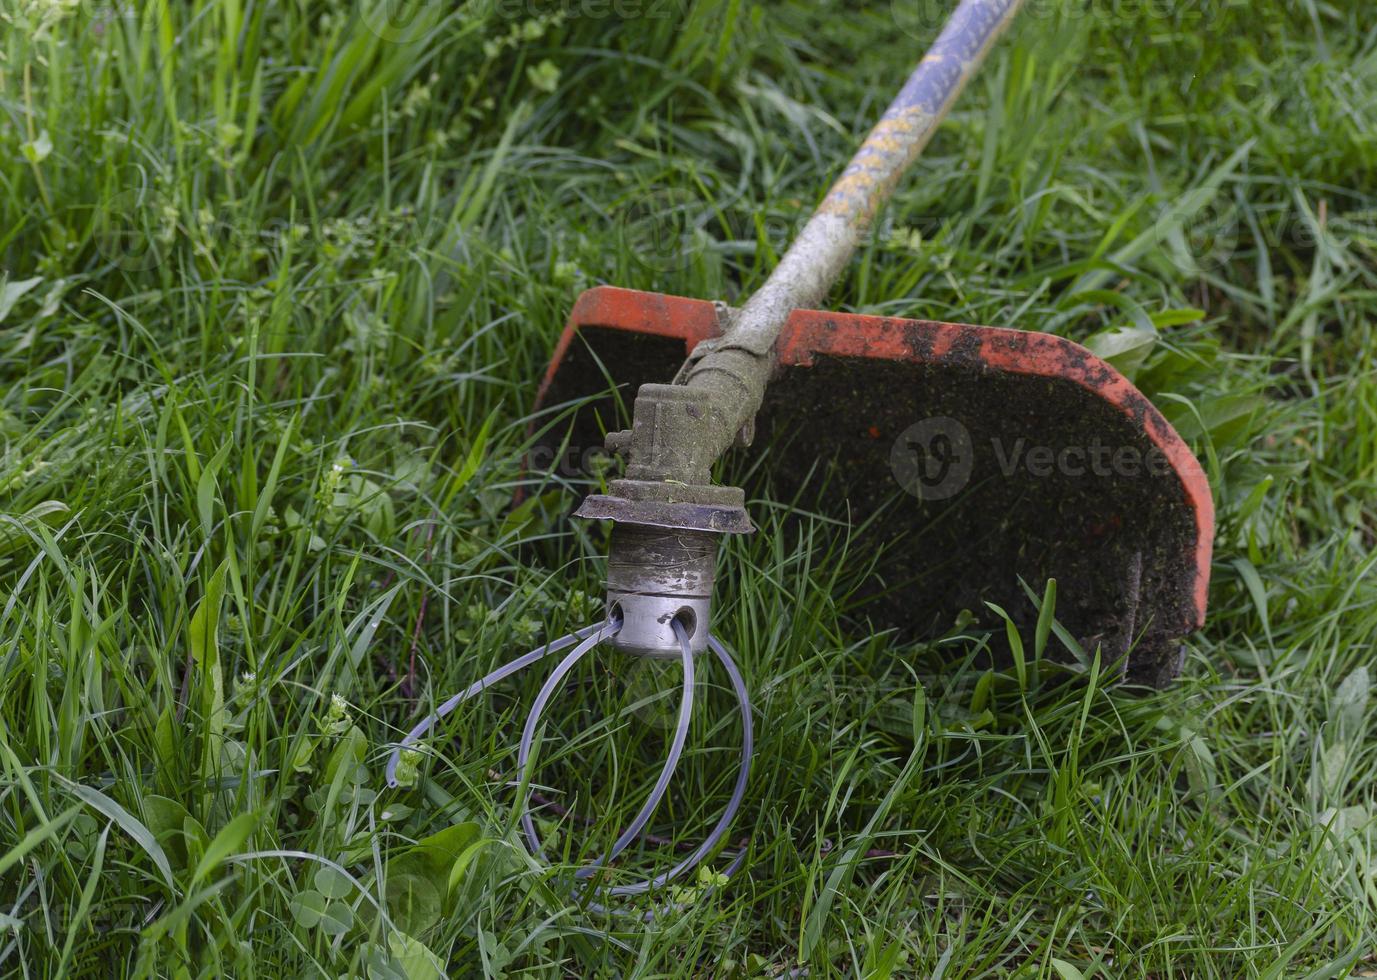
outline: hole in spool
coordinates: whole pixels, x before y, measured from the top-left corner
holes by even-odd
[[[692,638],[695,632],[696,626],[696,617],[694,611],[689,607],[683,607],[675,614],[674,621],[679,623],[683,627],[685,632],[688,637]]]
[[[624,616],[622,607],[620,602],[613,602],[608,609],[607,618],[609,622],[616,624],[620,626],[624,621]]]

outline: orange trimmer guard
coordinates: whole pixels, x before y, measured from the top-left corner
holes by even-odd
[[[1011,329],[797,309],[789,316],[776,345],[778,373],[770,385],[754,433],[770,497],[838,520],[873,569],[855,607],[856,615],[914,640],[945,633],[965,608],[983,625],[997,626],[987,603],[996,603],[1029,632],[1038,616],[1027,590],[1040,594],[1048,577],[1057,579],[1056,617],[1091,655],[1098,647],[1103,664],[1132,682],[1161,686],[1180,673],[1184,637],[1204,623],[1214,522],[1211,493],[1197,459],[1160,412],[1119,371],[1080,345],[1052,335]],[[642,383],[667,381],[697,345],[719,335],[719,307],[708,301],[601,286],[579,296],[537,396],[539,438],[532,475],[577,481],[607,432],[624,427],[634,393]]]

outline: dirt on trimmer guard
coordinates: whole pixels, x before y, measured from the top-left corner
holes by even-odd
[[[988,627],[997,625],[986,602],[1001,605],[1029,635],[1038,614],[1027,589],[1040,593],[1047,578],[1057,579],[1056,616],[1088,653],[1100,648],[1103,665],[1131,682],[1160,686],[1175,678],[1182,664],[1182,638],[1204,622],[1213,529],[1212,496],[1198,462],[1168,422],[1122,374],[1081,346],[1056,336],[1010,329],[796,309],[789,317],[776,344],[778,374],[770,384],[755,433],[775,498],[864,530],[855,538],[856,561],[877,560],[856,613],[909,639],[947,632],[963,608]],[[541,388],[537,408],[549,412],[578,403],[541,437],[546,448],[600,446],[605,433],[626,426],[625,409],[641,384],[670,378],[695,346],[720,334],[718,307],[707,301],[600,286],[582,294],[572,312]]]

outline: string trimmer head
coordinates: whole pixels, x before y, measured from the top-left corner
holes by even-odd
[[[944,631],[963,608],[988,619],[987,600],[1029,623],[1037,613],[1024,588],[1058,579],[1057,617],[1081,645],[1132,680],[1160,686],[1179,672],[1181,639],[1204,621],[1213,526],[1212,499],[1199,463],[1158,410],[1116,369],[1073,341],[1032,331],[794,309],[774,346],[777,366],[756,419],[755,442],[769,446],[768,468],[775,493],[864,530],[856,550],[882,545],[864,611],[874,623],[916,638]],[[579,406],[542,435],[546,460],[575,459],[626,424],[624,407],[641,385],[672,376],[686,357],[721,337],[730,313],[712,302],[601,286],[584,293],[575,304],[539,393],[539,407]],[[626,497],[592,497],[585,516],[632,519],[649,511]],[[731,509],[699,505],[702,529],[739,530]],[[626,569],[608,571],[616,586],[625,587]]]
[[[1213,519],[1210,494],[1197,461],[1158,411],[1114,368],[1067,340],[1032,332],[816,311],[876,214],[1020,4],[1018,0],[961,0],[950,21],[764,284],[736,310],[711,302],[603,287],[579,298],[540,392],[540,406],[557,413],[572,402],[571,429],[546,428],[545,448],[587,450],[602,445],[626,459],[625,473],[582,503],[579,516],[610,520],[605,620],[547,644],[477,680],[412,729],[388,762],[393,782],[402,756],[451,711],[509,675],[571,646],[542,687],[522,731],[516,772],[531,773],[542,715],[578,661],[602,642],[631,656],[678,659],[683,681],[678,719],[659,776],[636,817],[598,858],[573,873],[580,893],[599,900],[655,892],[716,852],[745,796],[754,741],[747,687],[726,648],[710,632],[719,537],[753,530],[741,488],[713,484],[712,464],[731,447],[765,443],[775,490],[809,508],[828,510],[880,543],[865,607],[874,622],[918,636],[946,629],[962,608],[980,614],[995,602],[1017,621],[1034,615],[1021,590],[1055,577],[1061,584],[1055,612],[1074,638],[1131,679],[1160,685],[1178,672],[1180,639],[1204,617]],[[643,834],[685,750],[694,702],[696,659],[710,649],[730,681],[742,720],[741,762],[729,800],[703,842],[667,870],[635,883],[596,884]],[[523,805],[523,833],[532,855],[544,857],[538,827]],[[726,867],[729,874],[746,860],[741,848]]]
[[[947,627],[961,608],[980,614],[995,602],[1017,619],[1034,615],[1021,590],[1055,576],[1060,584],[1059,618],[1080,640],[1129,678],[1158,685],[1178,673],[1180,638],[1203,621],[1212,529],[1212,501],[1199,466],[1167,421],[1123,376],[1088,351],[1061,338],[1014,330],[820,312],[819,306],[905,169],[920,153],[971,73],[1019,6],[1018,0],[965,0],[762,286],[737,309],[700,301],[613,289],[592,290],[579,299],[541,391],[541,404],[552,406],[623,386],[636,392],[628,430],[602,399],[575,415],[573,441],[586,445],[606,431],[606,447],[627,458],[626,475],[583,503],[578,515],[616,521],[609,545],[608,608],[624,622],[611,644],[633,654],[674,655],[676,621],[701,645],[709,619],[716,535],[750,530],[742,489],[712,485],[711,466],[727,449],[767,437],[775,489],[799,500],[818,477],[819,463],[831,464],[826,492],[808,503],[879,530],[885,544],[868,598],[873,620],[919,635]]]

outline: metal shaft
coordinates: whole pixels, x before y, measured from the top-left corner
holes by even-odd
[[[773,346],[791,310],[817,306],[840,275],[871,224],[880,205],[889,198],[902,175],[919,156],[990,48],[1011,22],[1023,0],[962,0],[939,36],[830,190],[769,278],[732,319],[724,335],[690,366],[684,383],[711,390],[715,396],[709,424],[702,426],[697,454],[714,460],[729,448],[758,411],[774,364]]]

